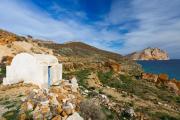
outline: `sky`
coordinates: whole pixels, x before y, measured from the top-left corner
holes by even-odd
[[[54,41],[58,43],[63,43],[69,41],[81,41],[91,45],[102,49],[111,51],[125,55],[135,51],[138,51],[148,47],[157,47],[166,51],[167,51],[172,59],[180,59],[180,0],[0,0],[0,28],[13,32],[20,35],[30,35],[37,38]]]

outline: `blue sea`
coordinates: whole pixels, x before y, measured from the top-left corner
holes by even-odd
[[[159,61],[136,61],[140,64],[141,64],[145,72],[158,74],[163,73],[164,73],[168,74],[171,79],[173,78],[177,78],[175,79],[180,80],[180,58],[179,60],[175,60]]]

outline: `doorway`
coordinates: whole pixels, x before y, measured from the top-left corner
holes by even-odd
[[[48,66],[48,87],[52,86],[51,85],[51,66]]]

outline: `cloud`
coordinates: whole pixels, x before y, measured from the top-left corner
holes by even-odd
[[[113,0],[110,10],[107,14],[99,15],[104,20],[98,21],[92,21],[87,17],[87,13],[82,10],[73,11],[73,9],[68,9],[63,7],[56,3],[48,7],[48,11],[40,8],[35,4],[29,1],[11,0],[1,0],[0,9],[0,27],[18,34],[25,35],[29,34],[35,37],[40,38],[51,40],[61,43],[73,40],[82,41],[91,45],[104,49],[117,52],[121,54],[126,54],[149,47],[158,47],[168,51],[172,58],[180,58],[180,18],[180,14],[179,10],[180,2],[179,0],[153,0],[149,1],[145,0]],[[84,21],[88,21],[88,19],[90,23]]]
[[[60,16],[63,18],[59,19],[54,19],[51,15],[51,14],[45,11],[39,10],[36,6],[31,3],[25,4],[27,3],[20,3],[16,1],[11,1],[11,2],[4,0],[2,0],[0,6],[0,27],[16,33],[19,34],[27,35],[29,34],[38,38],[43,38],[53,40],[60,43],[67,41],[74,40],[82,41],[103,49],[113,50],[108,47],[109,42],[117,40],[120,36],[119,32],[113,31],[108,31],[106,28],[96,29],[96,26],[85,24],[81,22],[76,19],[70,19],[69,17],[65,16]],[[60,7],[55,6],[52,8],[58,11],[59,12],[65,11],[67,10]],[[79,12],[75,12],[80,16],[85,13]],[[71,14],[69,11],[67,15]]]
[[[122,15],[118,15],[117,13],[122,13],[121,9],[116,8],[116,7],[123,3],[116,1],[115,5],[112,5],[112,11],[111,11],[109,16],[113,18],[111,22],[114,23],[115,19],[118,22],[124,21],[122,20],[125,19],[129,20],[134,19],[138,20],[138,27],[137,27],[128,33],[124,35],[124,45],[119,50],[120,53],[122,53],[126,54],[134,51],[143,49],[146,47],[158,47],[162,49],[167,50],[169,54],[170,52],[171,58],[180,58],[180,27],[180,14],[179,10],[180,2],[179,0],[153,0],[149,1],[145,0],[134,0],[129,3],[129,7],[125,8],[123,9],[125,9]]]

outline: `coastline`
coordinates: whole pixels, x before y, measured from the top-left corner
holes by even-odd
[[[178,70],[180,67],[180,59],[172,59],[168,60],[137,60],[136,62],[141,65],[141,66],[145,73],[158,74],[167,74],[171,80],[172,79],[180,80],[180,71]]]

